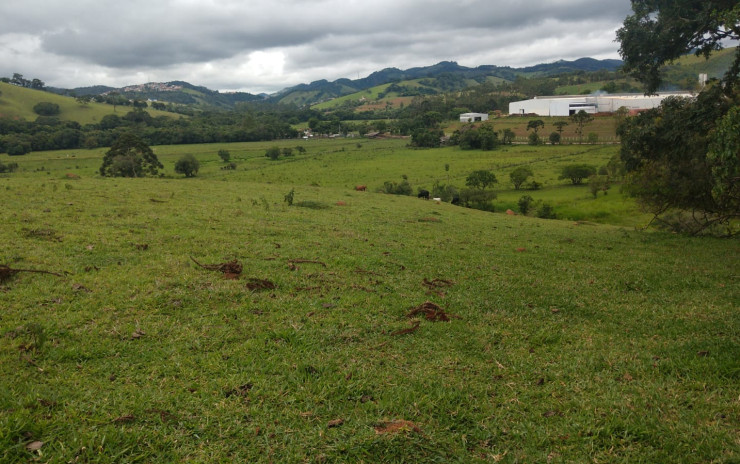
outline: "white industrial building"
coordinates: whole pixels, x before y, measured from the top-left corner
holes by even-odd
[[[489,115],[486,113],[464,113],[460,115],[460,122],[467,123],[472,122],[476,122],[485,121],[489,119]]]
[[[567,96],[536,97],[532,99],[509,103],[509,115],[517,115],[535,114],[539,116],[569,116],[583,110],[588,114],[616,112],[621,106],[631,110],[642,110],[654,108],[660,105],[661,101],[669,96],[692,97],[692,92],[676,92],[674,93],[660,93],[656,95],[646,96],[642,94],[615,94]]]

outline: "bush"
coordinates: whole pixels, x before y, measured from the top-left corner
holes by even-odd
[[[463,189],[460,193],[460,201],[463,206],[484,211],[493,212],[494,208],[492,201],[498,196],[494,191],[489,191],[473,188],[469,188],[467,189]]]
[[[450,185],[440,184],[438,181],[433,184],[431,193],[432,197],[441,198],[442,201],[447,202],[451,201],[455,196],[459,196],[459,191],[457,187]]]
[[[525,196],[520,197],[518,201],[519,210],[522,215],[526,215],[531,209],[535,199],[528,195],[523,195]]]
[[[194,177],[198,173],[199,169],[199,163],[197,159],[191,154],[184,154],[175,164],[174,169],[176,173],[183,174],[187,177]]]
[[[591,175],[588,180],[589,180],[588,187],[595,200],[599,191],[603,191],[605,196],[610,186],[608,177],[605,175]]]
[[[279,147],[275,146],[268,148],[265,154],[265,156],[269,158],[274,161],[278,159],[280,155],[281,151]]]
[[[528,144],[531,145],[539,145],[541,144],[541,140],[538,134],[534,132],[533,132],[528,135]]]
[[[556,219],[556,215],[553,208],[550,204],[546,203],[542,203],[538,208],[536,216],[543,219]]]
[[[549,136],[549,140],[551,144],[555,145],[556,144],[560,144],[561,140],[561,135],[557,132],[552,132]]]
[[[18,168],[18,164],[14,162],[6,164],[1,163],[0,161],[0,173],[11,173],[17,170]]]
[[[294,189],[290,189],[292,190],[285,195],[284,196],[284,201],[288,206],[292,206],[293,205],[294,197],[295,194]]]
[[[383,192],[388,194],[403,195],[411,195],[413,191],[412,187],[405,177],[401,182],[402,183],[397,183],[389,181],[384,182]]]
[[[37,114],[43,116],[52,116],[60,114],[60,109],[59,105],[54,103],[48,102],[41,102],[33,106],[33,111]]]
[[[218,155],[222,160],[224,162],[229,162],[231,157],[230,158],[230,153],[228,150],[222,149],[218,151]]]

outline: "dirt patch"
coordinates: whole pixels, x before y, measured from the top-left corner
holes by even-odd
[[[53,275],[59,277],[64,277],[64,275],[59,273],[43,270],[19,269],[13,269],[6,265],[0,265],[0,283],[8,280],[17,274],[21,272],[34,273],[41,273]]]
[[[416,321],[414,322],[413,322],[411,327],[408,328],[395,331],[390,334],[392,336],[404,335],[409,334],[414,332],[418,329],[420,325],[420,321]]]
[[[385,434],[396,434],[402,432],[411,432],[422,433],[421,429],[413,422],[406,420],[395,420],[378,423],[374,426],[375,432],[380,435]]]
[[[430,289],[441,288],[446,287],[450,287],[454,285],[454,282],[449,280],[443,279],[437,279],[437,278],[430,280],[424,277],[422,284]]]
[[[423,315],[427,321],[435,322],[441,321],[448,322],[453,318],[460,319],[460,317],[458,316],[446,313],[440,306],[434,303],[428,301],[416,307],[411,309],[407,315],[408,318],[410,318]]]
[[[252,291],[259,290],[271,290],[276,288],[276,285],[272,282],[268,280],[261,279],[255,278],[250,278],[246,285],[247,289]]]
[[[191,260],[200,267],[210,270],[222,272],[225,279],[230,279],[234,280],[238,279],[243,270],[243,266],[236,260],[218,264],[209,264],[205,265],[198,262],[191,256]]]

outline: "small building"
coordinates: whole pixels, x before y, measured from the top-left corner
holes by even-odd
[[[460,115],[460,122],[467,123],[486,121],[489,119],[489,115],[486,113],[464,113]]]

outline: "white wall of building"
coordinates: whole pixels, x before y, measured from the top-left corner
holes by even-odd
[[[640,94],[604,95],[549,97],[543,97],[509,103],[509,115],[535,114],[541,116],[568,116],[572,113],[582,109],[588,113],[605,112],[614,112],[621,107],[633,110],[650,109],[659,106],[662,100],[670,96],[691,97],[691,93],[664,93],[659,95],[647,96]]]

